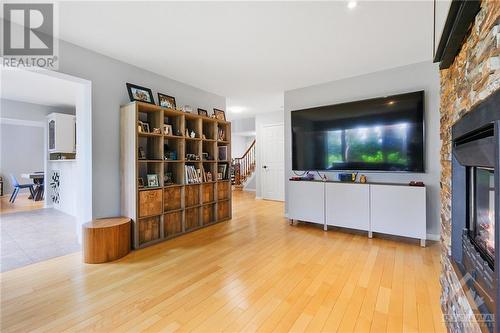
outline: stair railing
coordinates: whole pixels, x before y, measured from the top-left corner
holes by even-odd
[[[256,163],[255,144],[255,138],[241,158],[234,158],[232,162],[233,166],[234,174],[234,178],[233,185],[242,185],[250,175],[254,172]]]

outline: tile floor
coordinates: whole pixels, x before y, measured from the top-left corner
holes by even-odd
[[[81,251],[81,246],[78,242],[76,224],[76,219],[71,216],[54,209],[49,208],[22,212],[1,214],[0,219],[1,234],[0,251],[1,255],[0,262],[0,271],[2,272],[63,255]]]

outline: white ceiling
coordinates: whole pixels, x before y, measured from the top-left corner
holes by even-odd
[[[74,83],[47,75],[42,74],[36,71],[14,69],[1,67],[0,72],[0,77],[1,87],[0,85],[1,98],[30,103],[58,107],[74,107],[76,102],[76,95],[77,89]]]
[[[244,111],[232,117],[247,117],[258,112],[274,111],[283,106],[283,91],[432,59],[433,1],[362,1],[352,10],[348,9],[346,1],[331,2],[93,2],[66,2],[60,4],[60,34],[63,39],[131,64],[227,97],[229,107],[240,106]]]

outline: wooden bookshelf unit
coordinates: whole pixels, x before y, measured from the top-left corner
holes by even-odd
[[[230,163],[231,159],[231,123],[223,121],[140,102],[133,102],[121,107],[120,113],[121,205],[121,214],[131,219],[133,223],[133,247],[139,249],[212,224],[231,219],[232,214],[231,201]],[[148,175],[157,175],[158,186],[149,186]],[[139,130],[141,122],[149,124],[149,133]],[[165,134],[162,125],[171,125],[172,132]],[[152,133],[155,128],[160,129],[161,133]],[[219,171],[226,171],[219,176]],[[143,186],[138,182],[142,179]]]

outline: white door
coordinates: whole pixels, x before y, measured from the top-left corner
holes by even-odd
[[[284,124],[278,124],[276,125],[267,125],[263,126],[263,137],[262,142],[258,143],[262,146],[261,160],[262,171],[261,169],[262,180],[261,185],[263,199],[284,201]]]

